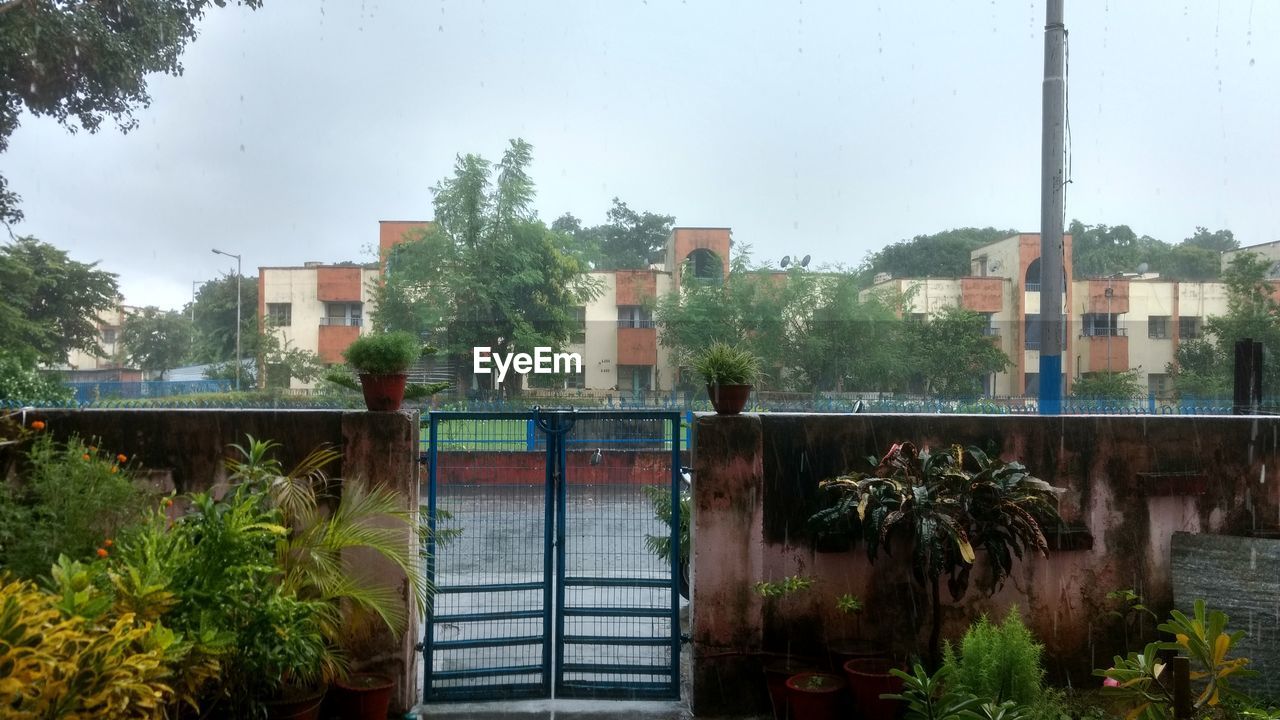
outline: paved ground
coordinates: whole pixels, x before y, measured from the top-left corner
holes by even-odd
[[[455,528],[462,532],[436,552],[436,583],[443,587],[542,582],[544,567],[544,488],[494,484],[461,486],[442,484],[438,491],[438,508],[451,512],[452,519],[438,524],[438,532]],[[670,569],[645,548],[644,536],[669,533],[666,525],[654,518],[650,504],[637,485],[571,485],[567,494],[564,548],[567,577],[670,579]],[[468,718],[501,717],[687,717],[686,702],[554,701],[540,700],[491,704],[429,705],[431,717]],[[542,589],[495,592],[441,593],[436,600],[437,615],[540,610],[544,601]],[[432,664],[435,670],[466,670],[539,664],[542,646],[532,643],[514,646],[455,650],[437,653]],[[571,608],[593,607],[670,609],[672,592],[666,589],[601,587],[566,587],[564,604]],[[672,630],[669,617],[648,618],[565,617],[565,635],[670,638]],[[576,643],[565,647],[565,662],[670,666],[670,647]],[[536,618],[437,624],[436,640],[496,638],[543,635],[543,620]],[[566,675],[566,679],[619,681],[662,684],[671,682],[670,674],[607,675],[579,673]],[[452,680],[444,684],[477,688],[538,681],[538,674]]]

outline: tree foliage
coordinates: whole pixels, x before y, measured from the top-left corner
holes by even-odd
[[[73,399],[73,391],[58,379],[54,373],[43,371],[37,368],[32,358],[16,355],[0,349],[0,403],[61,403]]]
[[[576,255],[596,269],[604,270],[619,269],[642,269],[663,261],[666,242],[671,233],[675,220],[674,216],[635,211],[618,198],[614,196],[605,224],[587,227],[576,216],[566,213],[552,223],[552,229],[570,239],[569,246]]]
[[[184,313],[193,317],[194,337],[191,359],[198,363],[214,363],[234,360],[236,347],[237,277],[233,274],[228,274],[206,282],[198,288],[194,301],[184,308]],[[250,357],[260,353],[257,341],[259,337],[257,313],[258,301],[258,284],[255,276],[241,278],[240,288],[241,298],[241,334],[242,356]]]
[[[181,365],[190,355],[193,334],[190,319],[175,311],[162,311],[152,305],[126,318],[122,326],[120,341],[124,349],[128,362],[145,371],[159,373],[161,380],[167,370]]]
[[[97,316],[99,312],[114,308],[118,302],[116,275],[97,269],[97,263],[82,263],[71,259],[66,252],[32,237],[19,237],[0,247],[0,286],[5,290],[0,296],[0,334],[10,352],[50,364],[64,363],[72,350],[102,353],[98,340]]]
[[[1136,273],[1141,265],[1146,264],[1148,272],[1158,273],[1165,279],[1191,281],[1210,281],[1219,278],[1221,252],[1238,248],[1238,243],[1230,230],[1209,231],[1206,227],[1197,227],[1194,234],[1177,244],[1170,244],[1146,235],[1139,236],[1127,225],[1088,225],[1074,219],[1068,228],[1073,240],[1073,275],[1078,278],[1101,277],[1123,273]]]
[[[920,235],[888,245],[870,256],[865,263],[868,276],[885,271],[895,277],[962,277],[970,274],[970,253],[975,249],[1018,234],[1017,230],[1003,230],[992,227],[980,228],[965,227],[948,230],[928,235]]]
[[[568,240],[537,219],[532,207],[536,187],[525,171],[532,159],[532,147],[521,139],[512,140],[501,161],[495,165],[475,154],[458,156],[453,175],[434,186],[435,226],[390,251],[385,282],[374,291],[378,306],[373,320],[380,330],[408,330],[441,350],[462,368],[471,368],[470,357],[474,347],[490,347],[495,352],[530,351],[537,346],[563,348],[578,325],[573,311],[599,293],[585,263],[571,251]]]
[[[1227,311],[1222,315],[1208,318],[1206,322],[1207,338],[1183,341],[1175,354],[1176,361],[1166,368],[1173,378],[1175,388],[1179,395],[1201,397],[1227,394],[1232,386],[1232,361],[1235,355],[1235,345],[1238,340],[1251,339],[1262,343],[1264,351],[1263,393],[1274,393],[1280,385],[1280,303],[1274,296],[1277,287],[1268,279],[1272,263],[1258,254],[1246,252],[1234,255],[1222,272],[1222,280],[1227,290]]]
[[[917,385],[922,386],[927,393],[947,397],[974,397],[982,394],[982,380],[993,373],[1004,372],[1011,364],[1010,359],[991,338],[983,334],[988,321],[979,313],[956,306],[949,306],[925,322],[907,322],[904,326],[908,363]]]
[[[1123,371],[1108,372],[1104,371],[1087,373],[1076,379],[1072,386],[1072,397],[1092,400],[1115,401],[1131,400],[1143,397],[1145,395],[1138,379],[1138,372],[1135,368]]]
[[[137,126],[135,111],[150,105],[146,76],[159,72],[176,76],[182,74],[181,55],[187,44],[197,37],[196,23],[212,5],[223,6],[227,0],[119,0],[112,2],[75,2],[44,0],[6,0],[0,3],[0,86],[0,154],[5,150],[25,111],[36,117],[51,117],[72,132],[80,130],[95,132],[110,118],[123,133]],[[0,222],[9,223],[21,220],[20,200],[0,174]],[[262,0],[239,0],[239,4],[257,8]]]

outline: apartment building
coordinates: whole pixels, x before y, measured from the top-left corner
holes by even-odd
[[[1072,277],[1071,235],[1065,235],[1065,297],[1064,388],[1069,389],[1073,379],[1090,372],[1137,370],[1139,382],[1160,398],[1170,395],[1172,387],[1166,368],[1174,359],[1179,342],[1202,336],[1207,318],[1227,311],[1227,289],[1222,283],[1169,281],[1150,273],[1083,279]],[[958,278],[877,278],[875,285],[863,294],[896,290],[908,297],[907,312],[924,319],[955,305],[983,314],[988,320],[987,332],[1014,363],[1010,371],[995,374],[984,383],[986,392],[993,395],[1033,396],[1038,392],[1040,343],[1040,235],[1018,234],[971,252],[969,276]]]
[[[594,300],[575,310],[580,327],[565,350],[582,355],[583,372],[565,377],[525,376],[527,386],[637,393],[672,388],[678,380],[669,352],[660,346],[651,308],[654,300],[686,282],[721,281],[729,272],[730,228],[683,227],[675,228],[668,239],[664,262],[646,269],[597,271],[591,273],[601,290]],[[301,267],[259,267],[259,320],[272,325],[291,346],[315,351],[325,363],[342,363],[342,351],[362,332],[367,332],[364,321],[375,309],[370,291],[380,276],[378,265],[304,263]],[[379,250],[384,259],[391,248],[430,228],[430,221],[379,221]],[[295,379],[293,387],[306,387]]]
[[[100,355],[77,349],[70,352],[65,364],[57,368],[65,381],[137,381],[143,379],[143,372],[124,363],[124,350],[120,342],[120,335],[125,319],[140,311],[136,306],[118,305],[112,308],[99,312],[94,321],[98,334],[98,343],[102,350]]]

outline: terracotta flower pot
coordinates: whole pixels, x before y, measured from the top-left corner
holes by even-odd
[[[292,689],[285,693],[282,697],[265,701],[268,720],[318,720],[322,703],[327,688],[322,687],[318,689]]]
[[[784,659],[779,659],[765,664],[764,669],[766,684],[775,720],[786,720],[791,717],[789,713],[788,694],[786,683],[789,678],[798,673],[814,670],[817,666],[816,662],[806,658],[788,657]]]
[[[713,407],[718,414],[729,415],[736,415],[741,413],[748,400],[753,386],[747,385],[707,384],[707,391]]]
[[[368,374],[361,374],[359,377],[367,409],[373,411],[395,412],[399,410],[402,403],[407,382],[407,374],[388,374],[384,375]]]
[[[838,716],[846,685],[846,681],[839,676],[820,672],[804,672],[792,676],[785,682],[792,720],[834,720]]]
[[[392,692],[395,684],[391,678],[381,675],[369,673],[357,673],[343,680],[335,681],[330,700],[338,716],[344,720],[386,720]]]
[[[856,704],[860,708],[863,720],[892,720],[897,715],[900,705],[898,701],[882,699],[880,695],[888,693],[900,693],[904,687],[901,679],[889,673],[889,669],[900,669],[900,665],[893,660],[881,658],[859,658],[844,662],[843,669]]]

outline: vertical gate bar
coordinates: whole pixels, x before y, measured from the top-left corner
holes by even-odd
[[[438,466],[437,464],[438,434],[437,430],[439,417],[432,413],[428,413],[429,432],[428,437],[428,516],[427,520],[428,534],[427,540],[426,577],[429,588],[435,588],[436,524],[437,500],[436,488]],[[425,627],[423,644],[424,666],[423,699],[430,699],[433,663],[434,594],[429,592],[426,604],[427,621]]]
[[[682,575],[681,571],[682,565],[681,557],[684,550],[680,544],[682,519],[681,514],[681,456],[680,451],[681,415],[677,412],[670,415],[672,456],[671,460],[671,487],[672,497],[670,554],[671,561],[671,690],[675,698],[679,698],[681,629],[679,619],[679,591]]]
[[[566,460],[564,414],[557,412],[554,433],[546,439],[550,448],[554,443],[555,453],[554,477],[557,487],[557,502],[555,519],[556,537],[556,607],[555,630],[555,670],[557,690],[564,686],[564,616],[566,600],[564,583],[566,575],[566,549],[567,479],[565,473]]]
[[[543,691],[547,697],[552,697],[553,601],[553,592],[555,576],[553,576],[553,526],[556,516],[556,503],[554,473],[555,450],[551,435],[548,435],[546,446],[546,469],[544,493],[544,509],[543,628],[542,675]],[[536,420],[538,413],[536,409],[530,417],[527,428],[530,451],[535,445],[535,429],[539,424]]]

